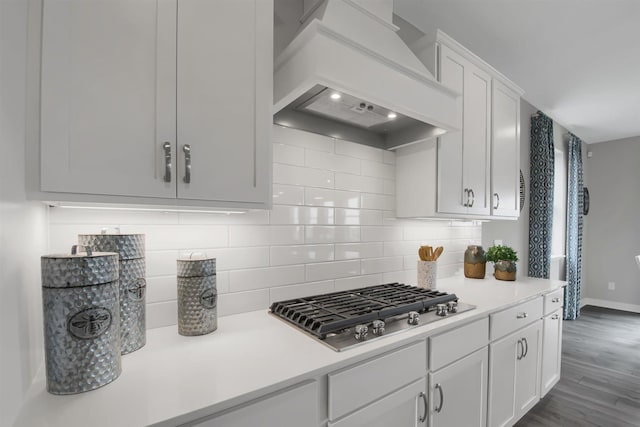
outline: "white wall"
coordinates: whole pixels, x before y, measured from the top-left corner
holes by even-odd
[[[24,396],[42,360],[43,350],[40,280],[40,256],[46,252],[47,223],[45,206],[40,203],[27,202],[25,194],[25,141],[27,129],[26,110],[26,88],[27,2],[20,0],[1,0],[0,5],[0,146],[2,150],[0,157],[0,359],[0,426],[11,426],[22,403]]]
[[[633,258],[640,253],[640,137],[631,138],[589,145],[587,149],[593,152],[593,157],[586,160],[589,171],[588,187],[590,192],[591,206],[589,214],[585,217],[588,227],[584,244],[589,255],[590,262],[585,264],[585,296],[596,305],[608,306],[640,312],[640,272]],[[607,286],[608,282],[615,282],[615,291],[610,291]]]
[[[480,243],[481,226],[464,222],[436,221],[402,221],[394,219],[395,197],[395,153],[299,131],[274,127],[274,205],[272,211],[257,211],[231,216],[211,214],[82,210],[51,208],[50,239],[52,252],[68,250],[79,233],[99,232],[102,226],[120,226],[123,232],[137,232],[146,234],[148,290],[148,328],[176,324],[176,260],[181,250],[203,250],[218,259],[219,316],[266,308],[275,300],[396,281],[415,284],[417,249],[421,244],[444,245],[445,251],[439,262],[439,277],[451,275],[462,267],[463,253],[467,245]]]

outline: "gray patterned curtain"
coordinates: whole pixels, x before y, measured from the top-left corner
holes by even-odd
[[[528,273],[529,277],[549,278],[550,274],[554,188],[554,167],[555,157],[553,137],[553,120],[539,111],[531,119],[530,158],[530,194],[529,217],[529,266]]]
[[[569,132],[568,153],[568,182],[566,239],[567,263],[567,285],[565,289],[564,318],[570,320],[576,319],[580,313],[580,302],[582,247],[583,219],[583,172],[581,148],[582,140]]]

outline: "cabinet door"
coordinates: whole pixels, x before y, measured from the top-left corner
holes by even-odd
[[[488,365],[488,349],[486,347],[458,361],[449,366],[429,375],[429,426],[433,427],[462,426],[468,427],[477,426],[486,426],[487,381]]]
[[[464,130],[456,132],[450,132],[438,138],[437,162],[438,172],[437,209],[439,213],[465,213],[467,209],[465,205],[467,201],[466,195],[463,191],[463,138]],[[459,128],[463,130],[463,103],[465,84],[465,71],[470,64],[462,57],[443,44],[439,49],[439,72],[440,82],[445,86],[460,92],[462,96],[458,98],[458,108]]]
[[[426,426],[426,418],[427,412],[425,392],[426,380],[423,378],[404,387],[337,421],[328,423],[328,427],[387,427],[391,426],[398,427],[422,427]]]
[[[439,70],[440,83],[463,94],[458,100],[461,131],[448,133],[439,138],[438,151],[438,212],[486,215],[490,214],[488,191],[490,161],[489,157],[491,90],[491,77],[462,56],[452,50],[445,45],[440,45]]]
[[[543,320],[543,331],[541,381],[541,397],[544,397],[547,393],[560,379],[561,367],[562,339],[562,309],[558,309],[553,313],[547,316]]]
[[[261,426],[296,427],[313,427],[318,425],[318,397],[317,384],[315,381],[308,384],[296,387],[288,391],[276,394],[214,417],[187,425],[201,427],[238,427]]]
[[[469,189],[471,193],[471,198],[467,212],[471,214],[484,215],[490,215],[490,202],[488,193],[490,173],[490,151],[491,81],[490,75],[470,64],[465,71],[464,110],[463,171],[463,179],[464,187]]]
[[[175,165],[175,0],[143,1],[119,0],[47,0],[43,6],[41,120],[41,191],[174,198],[176,194],[175,182],[164,182],[164,142],[170,142],[170,163]]]
[[[273,2],[261,0],[178,0],[177,93],[178,198],[187,199],[269,203],[270,175],[271,168],[272,82]],[[190,148],[190,172],[185,149]],[[190,183],[185,178],[190,173]]]
[[[540,367],[540,342],[543,321],[539,320],[529,326],[491,344],[489,358],[488,425],[492,427],[497,426],[509,426],[513,424],[532,407],[536,404],[539,399]]]
[[[531,409],[538,401],[540,397],[540,367],[542,335],[542,319],[538,321],[521,332],[520,335],[524,345],[524,351],[520,359],[517,364],[516,377],[516,420],[518,419]]]
[[[519,155],[520,133],[520,96],[498,81],[494,79],[492,94],[492,132],[491,169],[492,173],[491,180],[492,193],[491,212],[492,216],[507,217],[519,217]]]

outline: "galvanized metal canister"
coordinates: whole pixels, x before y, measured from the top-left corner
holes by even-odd
[[[120,323],[121,345],[122,354],[126,354],[139,349],[146,344],[146,297],[145,234],[120,234],[117,228],[116,233],[110,234],[104,229],[101,234],[78,235],[80,245],[90,246],[96,251],[112,252],[119,253],[119,275]]]
[[[118,282],[118,255],[114,253],[97,253],[88,248],[86,253],[78,253],[75,245],[70,254],[42,256],[41,261],[47,390],[53,394],[72,394],[89,391],[105,385],[116,379],[121,374],[121,357],[119,321]]]
[[[217,329],[217,299],[216,276],[216,258],[210,258],[196,259],[185,258],[177,260],[178,310],[178,328],[179,334],[189,336],[209,334]]]

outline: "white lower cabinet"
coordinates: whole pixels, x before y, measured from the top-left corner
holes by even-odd
[[[316,381],[312,381],[272,395],[222,413],[207,419],[188,424],[184,426],[197,427],[246,427],[253,426],[276,427],[313,427],[318,425],[318,386]]]
[[[489,360],[488,421],[488,426],[511,426],[536,404],[540,397],[540,360],[542,333],[542,320],[538,319],[530,325],[490,344]]]
[[[562,314],[562,309],[559,309],[554,312],[543,319],[542,365],[541,372],[541,398],[545,396],[547,393],[560,379],[561,367],[562,340],[562,327],[563,323]]]
[[[426,425],[426,396],[427,346],[424,340],[353,365],[328,375],[327,381],[328,389],[328,425],[332,427],[371,426],[388,426],[409,427]]]
[[[426,380],[423,378],[406,386],[335,422],[329,422],[327,427],[387,427],[391,426],[398,427],[413,427],[426,426],[427,405],[427,400],[424,391],[426,387]]]
[[[475,426],[482,427],[486,425],[487,384],[488,370],[488,348],[484,347],[460,360],[429,375],[429,427],[445,427],[458,426],[471,427]]]

